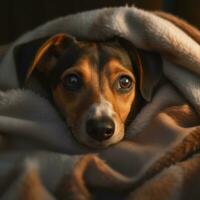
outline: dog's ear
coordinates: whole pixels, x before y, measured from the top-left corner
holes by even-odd
[[[49,73],[56,63],[57,59],[62,55],[64,51],[71,43],[75,42],[75,38],[71,36],[64,34],[58,34],[50,38],[48,37],[31,41],[24,44],[21,44],[15,47],[14,52],[15,61],[19,78],[21,83],[29,79],[31,75],[36,69],[46,75]]]
[[[140,91],[143,97],[146,101],[150,101],[152,97],[154,90],[158,84],[161,78],[162,74],[162,60],[159,54],[158,54],[154,52],[150,52],[142,50],[138,50],[137,48],[136,53],[137,54],[136,56],[137,58],[135,63],[137,66],[139,73]]]
[[[132,65],[135,72],[138,80],[139,82],[139,88],[142,96],[146,101],[150,101],[152,97],[155,88],[159,82],[162,75],[162,61],[161,56],[157,53],[144,50],[138,49],[135,47],[128,41],[122,38],[117,39],[121,46],[127,51],[132,62]]]

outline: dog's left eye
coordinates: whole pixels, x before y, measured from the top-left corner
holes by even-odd
[[[123,75],[119,77],[117,81],[116,87],[119,92],[127,92],[131,90],[133,85],[133,81],[132,81],[131,77],[130,77],[126,75]]]
[[[73,91],[77,91],[77,90],[81,89],[82,85],[82,81],[80,77],[78,75],[74,74],[70,74],[66,76],[65,76],[63,80],[62,81],[63,87],[67,90]]]

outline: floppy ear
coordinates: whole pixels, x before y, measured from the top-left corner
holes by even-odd
[[[138,77],[139,84],[139,88],[142,96],[146,101],[150,101],[152,97],[155,88],[159,82],[162,75],[162,61],[161,56],[157,53],[143,50],[135,48],[130,42],[122,38],[119,38],[118,40],[120,44],[128,53],[132,62],[132,65],[135,72]]]
[[[159,54],[158,54],[154,52],[150,52],[142,50],[137,50],[139,49],[136,50],[137,58],[136,63],[139,70],[139,77],[140,91],[143,97],[146,101],[150,101],[152,97],[154,90],[158,84],[161,78],[162,74],[162,60]]]
[[[37,70],[42,73],[46,75],[50,72],[56,63],[56,62],[63,53],[66,48],[72,43],[76,40],[72,37],[65,34],[57,34],[49,39],[48,37],[40,39],[34,40],[24,44],[20,44],[19,46],[15,47],[14,52],[15,61],[17,69],[19,79],[21,83],[24,83],[24,81],[28,80],[34,71]]]

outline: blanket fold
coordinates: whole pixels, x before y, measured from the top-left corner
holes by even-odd
[[[107,8],[80,13],[59,18],[49,22],[23,35],[11,45],[6,52],[4,47],[0,53],[1,58],[0,69],[0,194],[0,199],[11,200],[19,199],[34,200],[53,200],[72,199],[76,200],[101,199],[121,199],[142,200],[155,199],[169,200],[200,199],[200,193],[198,187],[200,180],[199,170],[200,166],[199,152],[200,146],[200,54],[200,34],[198,30],[174,16],[160,12],[150,12],[133,7]],[[140,112],[129,126],[123,141],[106,149],[99,150],[89,149],[78,144],[71,135],[65,123],[50,102],[34,88],[28,89],[19,88],[19,81],[17,76],[13,50],[19,45],[35,39],[51,36],[57,33],[67,33],[84,40],[106,40],[117,36],[126,39],[135,47],[149,51],[154,51],[160,54],[163,62],[163,73],[166,80],[164,85],[157,89],[152,99]]]

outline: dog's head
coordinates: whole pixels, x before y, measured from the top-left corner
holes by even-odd
[[[64,34],[59,34],[45,41],[42,40],[35,41],[19,46],[16,50],[16,56],[17,66],[23,71],[26,83],[35,72],[39,73],[42,78],[47,84],[51,91],[53,100],[56,106],[65,119],[69,128],[74,136],[80,143],[93,147],[105,147],[118,142],[124,137],[125,125],[132,112],[137,105],[136,101],[141,92],[143,99],[149,101],[152,95],[155,86],[160,78],[161,66],[161,60],[157,54],[138,51],[132,47],[125,41],[91,42],[79,41],[72,37]]]

